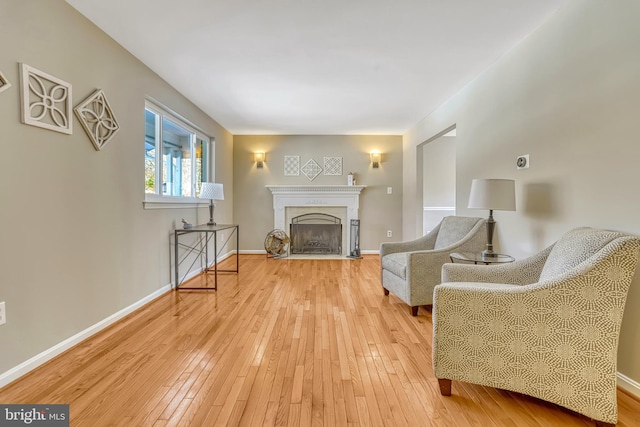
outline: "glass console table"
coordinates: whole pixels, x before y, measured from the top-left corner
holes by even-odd
[[[239,272],[239,226],[236,224],[227,224],[205,225],[198,225],[188,229],[174,229],[174,262],[175,276],[174,289],[178,290],[182,289],[189,290],[217,290],[217,276],[218,272]],[[191,287],[181,286],[197,261],[204,257],[204,266],[202,271],[206,274],[213,273],[214,277],[214,287]],[[235,270],[223,270],[218,268],[218,257],[227,245],[233,235],[235,235],[236,245],[236,261]],[[189,267],[182,277],[180,277],[180,266],[192,254],[196,254]],[[188,244],[183,241],[181,242],[180,237],[194,233],[197,233],[197,238],[192,243]],[[228,230],[229,233],[218,251],[218,233],[222,232]],[[211,266],[209,263],[209,243],[213,240],[213,258]],[[179,248],[183,247],[186,251],[182,255],[182,259],[180,259]]]
[[[451,253],[450,258],[452,263],[458,262],[462,262],[478,264],[483,264],[487,265],[492,264],[497,264],[510,263],[515,260],[513,256],[502,254],[496,254],[490,257],[485,255],[484,257],[482,253],[466,252],[458,252],[456,253]]]

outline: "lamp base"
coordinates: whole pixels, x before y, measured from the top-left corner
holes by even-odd
[[[486,248],[481,254],[483,258],[493,258],[499,255],[493,251],[493,238],[495,223],[493,216],[493,210],[489,209],[489,216],[486,222],[487,239]]]
[[[500,255],[492,250],[487,250],[489,249],[482,251],[481,254],[482,258],[495,258],[499,256]]]
[[[210,219],[209,220],[207,223],[207,225],[216,225],[216,223],[213,218],[214,212],[214,205],[213,200],[210,200],[209,211],[210,215]]]

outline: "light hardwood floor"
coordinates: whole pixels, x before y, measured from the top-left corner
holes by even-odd
[[[392,295],[385,297],[380,286],[378,256],[366,256],[360,260],[276,260],[257,255],[240,256],[240,274],[220,274],[218,292],[170,292],[0,391],[0,403],[70,403],[71,426],[160,426],[269,425],[308,426],[593,426],[593,421],[549,403],[507,391],[454,382],[452,397],[441,397],[431,364],[432,314],[422,307],[417,317],[411,317],[409,307]],[[620,426],[639,426],[640,402],[619,390]]]

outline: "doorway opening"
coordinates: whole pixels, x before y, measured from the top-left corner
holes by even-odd
[[[417,215],[417,231],[426,234],[438,224],[443,217],[456,214],[456,127],[453,125],[417,147],[417,183],[416,187],[419,204],[419,211]]]

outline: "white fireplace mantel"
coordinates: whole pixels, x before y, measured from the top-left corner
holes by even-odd
[[[330,194],[352,194],[359,195],[362,190],[368,186],[364,185],[351,185],[353,186],[345,185],[266,185],[266,187],[270,189],[273,195],[292,194],[313,194],[317,193]]]
[[[346,208],[347,213],[346,217],[347,221],[346,226],[346,243],[350,241],[350,225],[352,219],[358,219],[359,203],[359,195],[366,185],[356,185],[352,186],[344,185],[265,185],[273,194],[274,222],[274,229],[288,230],[288,224],[286,224],[286,208],[295,207],[342,207]]]

